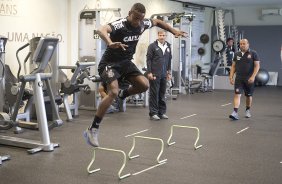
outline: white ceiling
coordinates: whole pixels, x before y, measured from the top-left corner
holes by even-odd
[[[215,7],[224,7],[241,6],[259,6],[263,5],[272,6],[281,5],[282,7],[282,0],[177,0],[180,2],[195,3],[193,4],[205,5]]]

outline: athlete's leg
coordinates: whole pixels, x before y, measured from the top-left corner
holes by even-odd
[[[250,108],[252,104],[252,96],[254,91],[255,85],[254,87],[254,83],[248,83],[248,81],[245,81],[244,89],[246,98],[246,107]]]
[[[131,84],[131,85],[128,89],[129,96],[130,95],[132,95],[144,92],[149,88],[149,83],[148,79],[144,76],[143,75],[140,75],[136,76],[130,76],[128,79],[128,80]]]
[[[141,93],[146,91],[149,87],[149,83],[148,79],[144,76],[136,66],[134,63],[130,62],[123,64],[122,68],[125,72],[123,74],[124,77],[131,85],[128,89],[122,90],[119,96],[121,99],[125,99],[128,96]]]
[[[245,116],[246,118],[250,118],[251,117],[251,113],[250,109],[252,105],[252,97],[254,90],[254,83],[248,83],[248,81],[246,81],[245,87],[244,91],[245,89],[246,103],[246,107]]]
[[[233,101],[234,105],[235,106],[233,107],[238,109],[240,105],[240,102],[241,94],[235,94],[234,97]]]
[[[103,70],[103,71],[100,75],[102,79],[107,85],[107,89],[108,93],[107,94],[102,100],[98,107],[92,123],[88,129],[84,131],[84,135],[86,142],[92,146],[97,147],[99,146],[98,139],[99,126],[107,110],[117,96],[119,88],[117,78],[120,76],[118,72],[110,66],[106,66]]]
[[[239,118],[238,111],[240,104],[241,94],[243,89],[242,87],[243,83],[242,85],[242,80],[235,79],[234,89],[235,95],[234,93],[233,104],[234,105],[233,112],[229,115],[229,119],[230,118],[234,120],[238,120]]]
[[[117,79],[108,84],[107,86],[108,92],[106,96],[102,99],[99,105],[95,115],[96,116],[100,117],[102,119],[104,116],[107,110],[117,96],[119,88]]]
[[[251,108],[252,102],[252,96],[247,96],[246,99],[246,107]]]

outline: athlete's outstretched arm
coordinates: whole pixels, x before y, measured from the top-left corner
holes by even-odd
[[[161,20],[157,19],[152,19],[153,23],[153,25],[161,28],[167,31],[168,31],[174,35],[176,36],[174,37],[187,37],[187,33],[183,31],[179,30],[177,30],[172,27],[168,24]]]
[[[105,26],[101,26],[97,31],[98,35],[100,36],[102,40],[104,40],[107,45],[109,45],[113,42],[112,41],[109,36],[109,33],[113,32],[112,31],[111,27],[108,25],[103,25]]]

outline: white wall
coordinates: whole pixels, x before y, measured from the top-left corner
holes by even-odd
[[[249,26],[256,25],[282,25],[282,16],[273,15],[269,16],[263,16],[265,17],[261,18],[261,10],[264,9],[277,9],[282,8],[282,3],[281,1],[281,5],[271,6],[256,6],[236,7],[228,7],[225,9],[232,9],[234,10],[235,18],[235,24],[238,25],[245,25]]]
[[[79,41],[78,34],[78,28],[79,14],[82,9],[87,8],[95,9],[96,8],[121,8],[121,16],[126,17],[130,8],[137,1],[133,0],[120,1],[114,0],[24,0],[1,0],[0,3],[1,7],[0,12],[0,21],[1,25],[0,34],[9,38],[6,48],[6,63],[12,66],[12,70],[15,74],[17,70],[16,54],[16,50],[21,46],[28,42],[28,40],[35,36],[54,36],[60,38],[59,49],[59,59],[60,65],[73,65],[78,59],[78,45]],[[261,9],[270,8],[282,8],[282,4],[281,6],[268,6],[246,7],[227,7],[227,9],[234,9],[235,13],[235,20],[237,25],[282,25],[282,16],[266,16],[261,20]],[[183,8],[181,3],[174,2],[166,0],[143,0],[142,3],[146,6],[147,10],[146,17],[150,17],[152,14],[176,12],[183,12]],[[145,65],[145,60],[146,50],[149,43],[149,30],[142,35],[137,49],[135,62],[139,65]],[[206,29],[209,33],[209,28],[211,16],[210,12],[207,10]],[[22,51],[21,59],[24,59],[26,53]]]
[[[131,6],[137,1],[133,0],[120,1],[112,0],[30,0],[1,0],[0,3],[1,7],[0,12],[0,22],[1,24],[0,35],[8,37],[8,42],[6,46],[6,63],[10,65],[13,73],[16,74],[18,67],[16,59],[16,50],[24,44],[29,42],[30,39],[36,36],[52,36],[60,38],[59,49],[59,61],[60,65],[73,65],[78,59],[78,45],[79,41],[78,32],[79,17],[80,11],[86,8],[92,9],[99,8],[121,8],[121,16],[123,17],[127,16]],[[146,17],[149,17],[153,14],[160,13],[179,12],[183,12],[182,4],[165,0],[143,0],[142,3],[146,6],[147,10]],[[147,47],[149,43],[149,30],[143,34],[140,40],[136,55],[136,62],[143,66],[145,63],[145,56]],[[25,51],[21,52],[20,59],[23,61],[29,49]],[[103,21],[102,24],[104,24],[106,20]]]
[[[23,0],[1,0],[0,3],[0,34],[8,38],[8,42],[6,46],[6,63],[9,64],[13,73],[16,74],[18,67],[16,56],[16,50],[20,47],[29,42],[30,39],[36,36],[51,36],[60,38],[59,49],[59,58],[62,62],[66,61],[66,45],[68,44],[66,23],[67,17],[67,11],[66,0]],[[20,59],[23,61],[28,51],[27,47],[22,53],[21,51]]]
[[[33,36],[52,36],[60,38],[59,49],[59,61],[60,65],[73,65],[78,59],[78,48],[79,38],[78,34],[79,16],[80,12],[85,8],[93,9],[98,8],[121,8],[121,16],[123,17],[127,16],[131,6],[137,1],[133,0],[120,1],[112,0],[59,0],[61,1],[55,0],[0,0],[1,7],[0,12],[0,19],[1,25],[0,34],[9,38],[6,48],[6,63],[12,66],[12,72],[16,74],[18,67],[16,59],[16,50],[30,40]],[[181,3],[164,0],[143,0],[142,3],[146,6],[147,12],[145,16],[149,18],[152,14],[176,12],[183,12],[183,8]],[[135,61],[138,65],[143,66],[145,65],[146,53],[147,46],[149,45],[149,31],[147,31],[141,36],[135,57]],[[25,52],[21,52],[20,58],[23,60],[27,54],[28,48]],[[103,20],[103,24],[108,20]]]

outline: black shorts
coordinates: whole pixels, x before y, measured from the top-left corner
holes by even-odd
[[[254,83],[248,83],[248,79],[237,79],[236,77],[235,81],[234,90],[235,90],[235,94],[242,94],[243,90],[245,94],[245,96],[252,96],[254,91],[254,87],[255,87]]]
[[[107,62],[102,60],[99,65],[98,70],[100,76],[103,83],[109,84],[113,81],[117,79],[118,81],[118,79],[122,81],[124,80],[128,80],[128,77],[133,76],[143,75],[139,69],[138,69],[134,63],[129,60],[125,60],[112,62]]]

